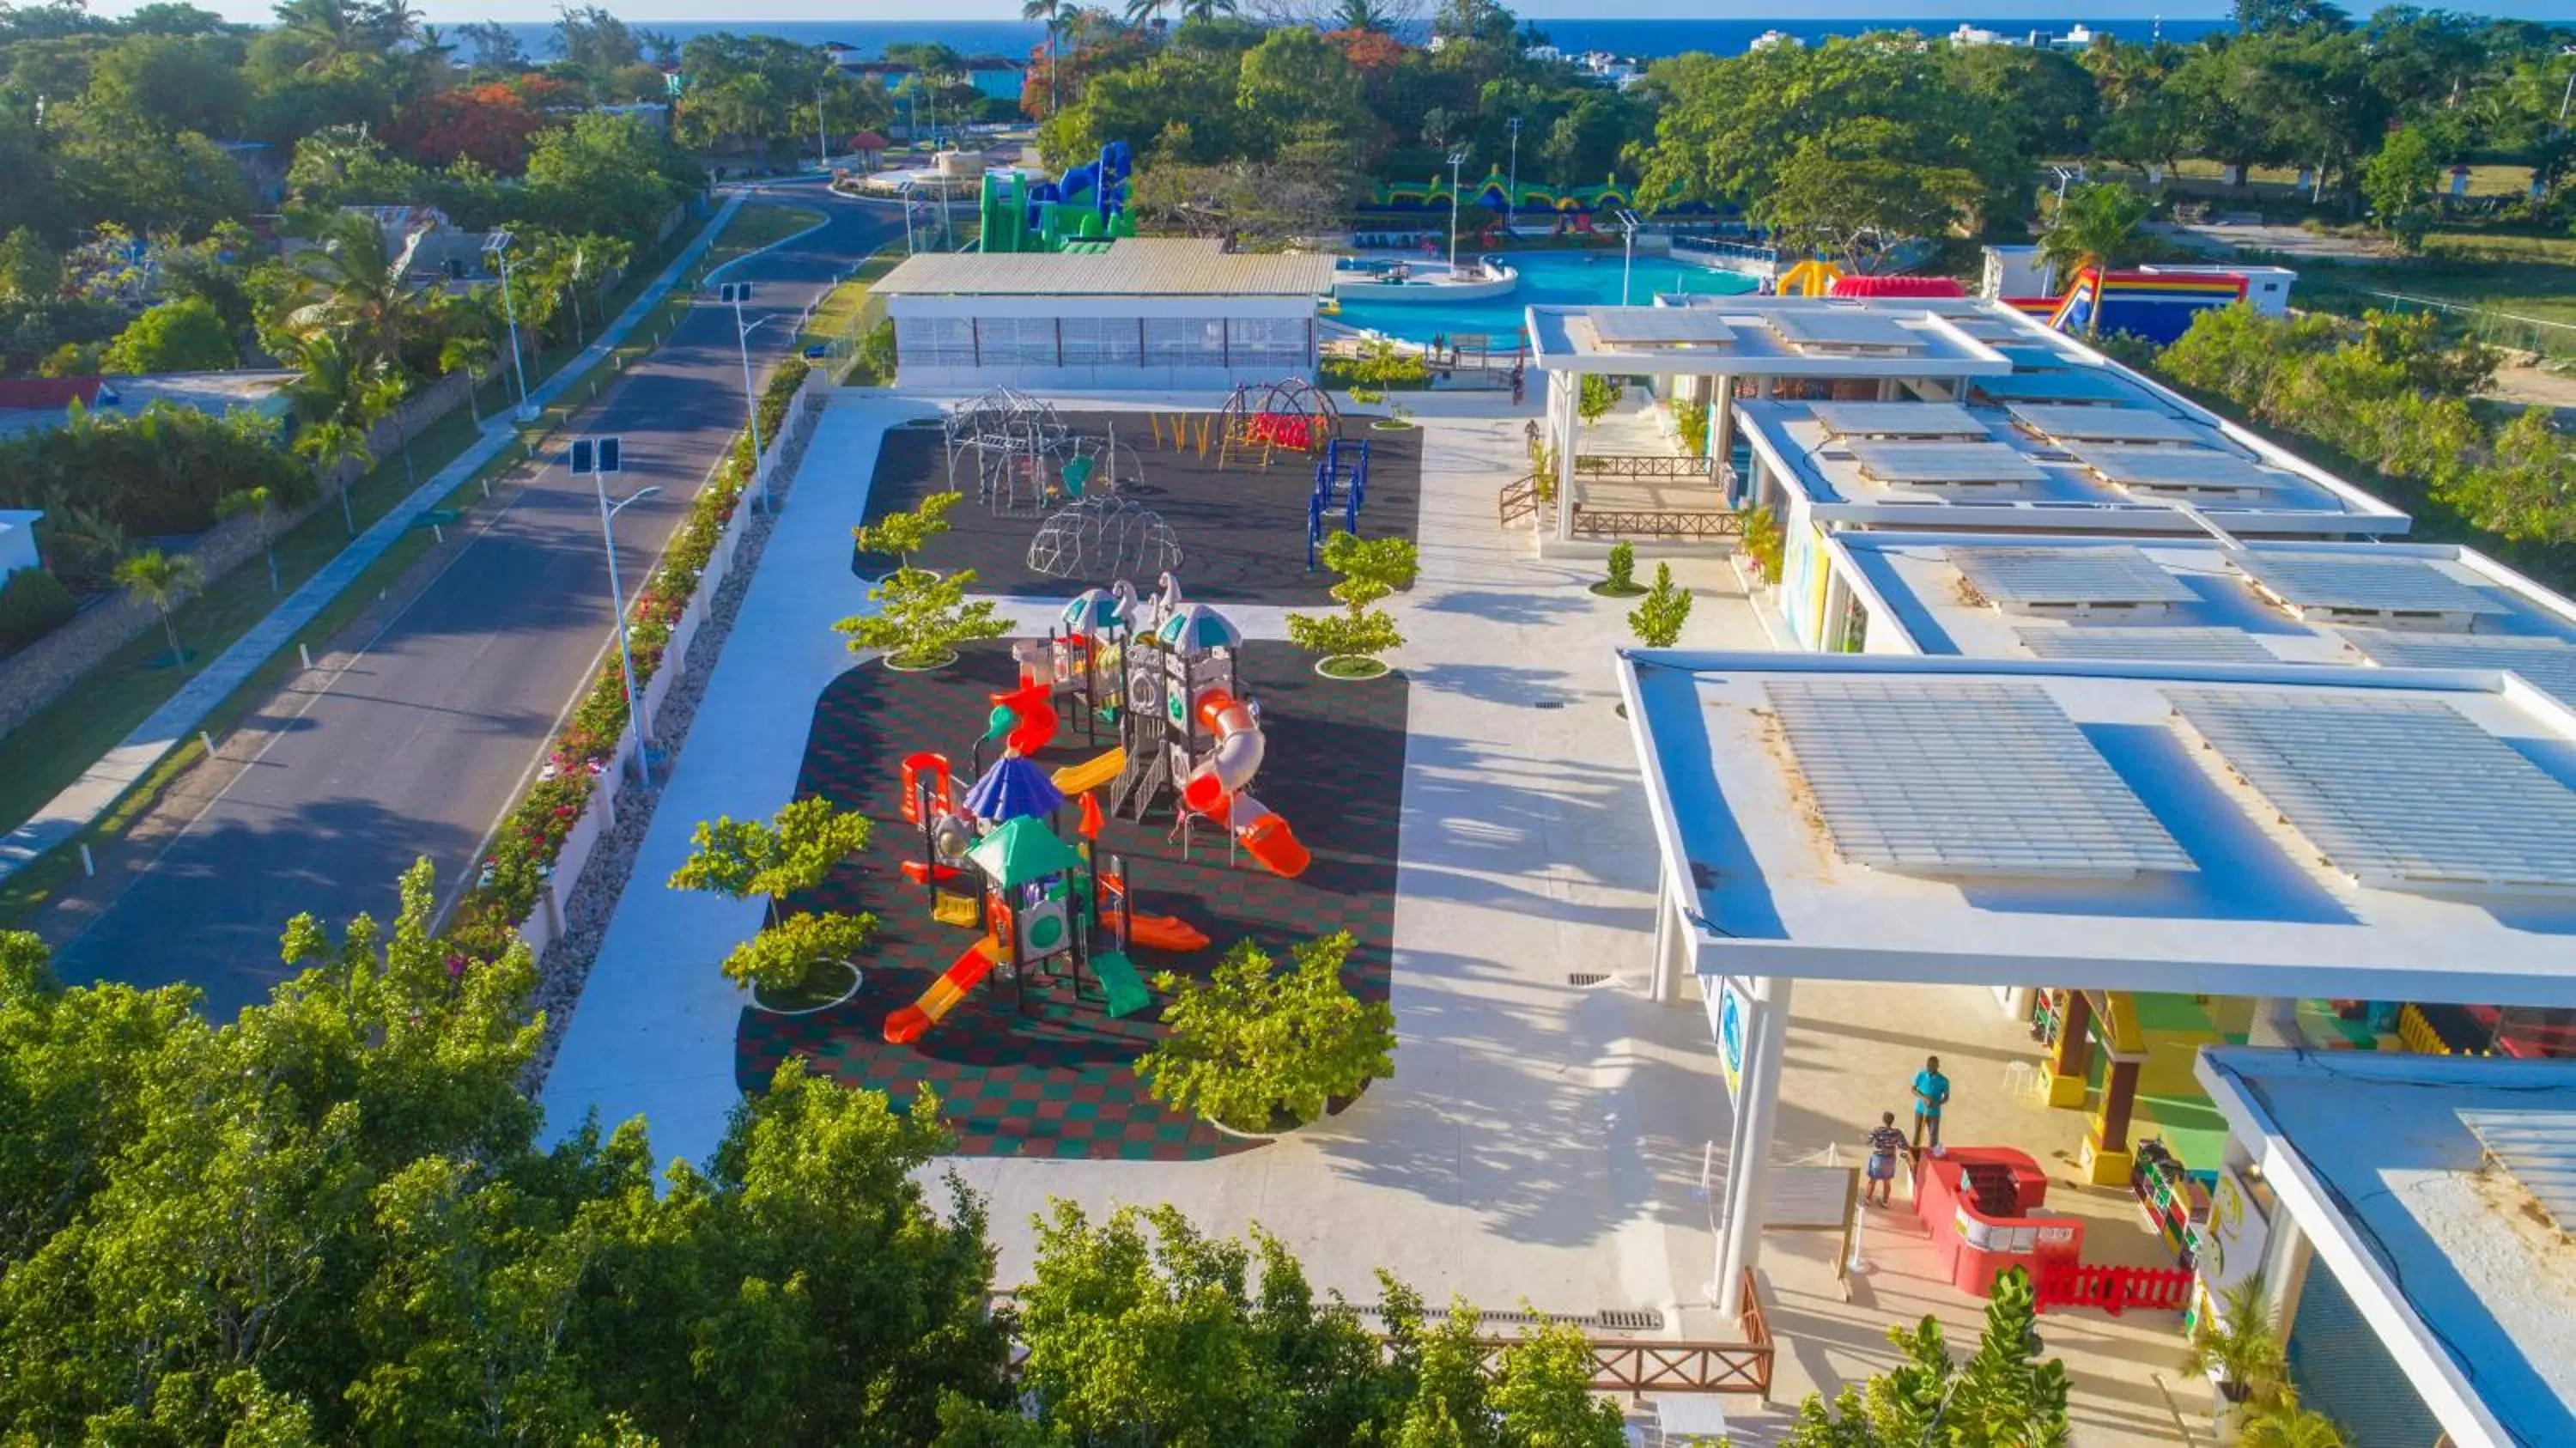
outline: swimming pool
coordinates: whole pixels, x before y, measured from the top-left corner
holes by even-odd
[[[1489,333],[1495,346],[1507,346],[1524,324],[1524,309],[1531,305],[1617,305],[1621,302],[1622,258],[1615,252],[1523,252],[1503,254],[1502,261],[1520,271],[1519,286],[1510,294],[1484,301],[1416,302],[1357,298],[1341,304],[1339,322],[1416,342],[1480,332]],[[1736,296],[1757,290],[1754,278],[1657,257],[1639,256],[1629,277],[1629,302],[1645,306],[1660,291]]]

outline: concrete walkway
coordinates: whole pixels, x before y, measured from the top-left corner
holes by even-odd
[[[0,880],[96,820],[173,748],[200,728],[203,721],[438,503],[509,446],[517,433],[507,413],[485,419],[478,439],[375,522],[186,683],[173,696],[32,817],[0,840]],[[530,402],[549,405],[627,338],[707,249],[744,200],[739,191],[727,199],[710,225],[575,359],[529,393]]]

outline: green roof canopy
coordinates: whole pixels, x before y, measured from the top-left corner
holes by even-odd
[[[1002,888],[1011,888],[1081,867],[1079,852],[1059,838],[1041,817],[1031,815],[1014,818],[993,830],[967,852],[967,858]]]

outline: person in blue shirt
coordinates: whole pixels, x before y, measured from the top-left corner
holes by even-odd
[[[1925,1068],[1913,1078],[1912,1089],[1915,1105],[1914,1144],[1918,1149],[1925,1145],[1928,1130],[1929,1145],[1937,1151],[1941,1145],[1941,1120],[1943,1108],[1950,1095],[1950,1081],[1941,1071],[1938,1056],[1927,1057]]]

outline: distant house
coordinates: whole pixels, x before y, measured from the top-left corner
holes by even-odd
[[[397,259],[407,284],[420,289],[460,291],[474,283],[498,279],[483,250],[491,233],[455,227],[441,209],[425,206],[347,206],[339,210],[372,220],[383,232],[388,250]],[[310,240],[288,239],[283,246],[288,255],[316,244]]]
[[[109,416],[135,416],[155,401],[217,415],[245,408],[282,423],[292,409],[285,389],[299,374],[289,369],[184,372],[128,376],[45,379],[0,379],[0,437],[63,426],[75,400],[91,412]]]
[[[859,159],[864,170],[872,172],[878,168],[884,153],[891,147],[887,137],[874,131],[861,131],[849,137],[844,149],[850,155]]]

